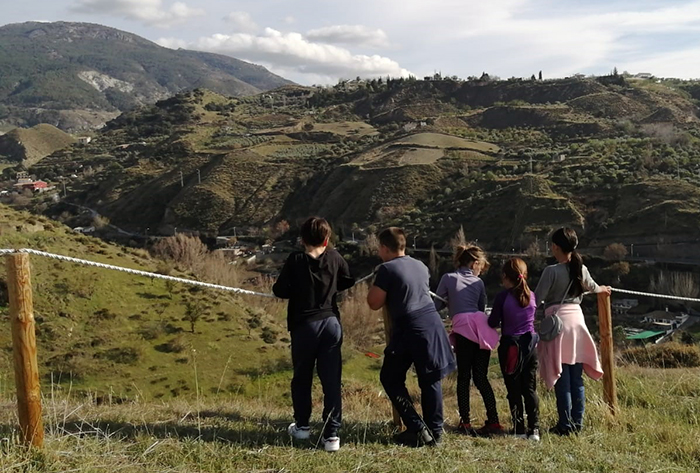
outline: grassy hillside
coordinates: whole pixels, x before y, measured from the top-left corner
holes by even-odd
[[[253,94],[291,83],[269,72],[265,68],[232,58],[208,53],[168,49],[129,33],[94,24],[57,22],[47,23],[28,22],[3,26],[0,30],[0,122],[29,126],[42,122],[51,123],[65,130],[97,128],[119,112],[162,99],[184,89],[203,87],[222,93],[236,96]]]
[[[256,375],[274,368],[287,351],[283,304],[273,300],[242,297],[177,285],[171,287],[159,281],[32,256],[31,260],[40,365],[44,384],[56,383],[55,388],[129,398],[138,396],[150,399],[166,398],[195,391],[193,372],[195,366],[216,368],[202,372],[198,380],[199,388],[207,392],[238,392],[253,389]],[[79,235],[50,220],[12,211],[0,205],[0,248],[27,247],[147,271],[162,271],[163,265],[143,251],[110,245],[91,237]],[[0,337],[0,372],[11,373],[11,340],[9,331],[3,331]],[[188,303],[199,303],[204,311],[193,332],[184,317]],[[7,299],[3,297],[0,312],[7,324]],[[0,281],[5,281],[5,266],[1,265]]]
[[[46,156],[50,155],[56,151],[67,147],[77,141],[72,136],[51,125],[45,124],[40,124],[28,129],[15,128],[0,137],[0,156],[4,156],[4,160],[18,162],[26,166],[31,166]]]

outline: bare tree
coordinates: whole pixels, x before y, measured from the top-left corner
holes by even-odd
[[[673,272],[661,271],[657,276],[652,278],[650,284],[650,291],[662,294],[669,294],[680,297],[695,298],[700,294],[700,288],[694,275],[688,272]],[[686,302],[686,307],[690,307],[690,303]]]
[[[610,261],[621,261],[626,257],[628,252],[626,246],[620,243],[612,243],[605,248],[603,254],[604,258]]]
[[[97,215],[93,218],[92,222],[94,227],[99,230],[104,228],[108,226],[110,222],[109,218],[101,215]]]
[[[436,280],[439,275],[439,260],[438,255],[434,247],[435,246],[431,246],[429,257],[429,267],[432,277]]]
[[[170,260],[174,262],[180,270],[185,270],[194,271],[203,265],[205,257],[209,253],[208,249],[200,239],[196,237],[192,237],[182,233],[159,240],[153,247],[153,252],[155,256],[167,261]]]
[[[360,250],[361,254],[368,256],[377,255],[379,248],[379,241],[377,237],[374,233],[370,233],[362,244]]]

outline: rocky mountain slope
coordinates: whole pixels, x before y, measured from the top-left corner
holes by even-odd
[[[0,124],[30,126],[40,123],[49,123],[65,130],[75,130],[98,127],[126,110],[166,98],[184,89],[202,87],[233,96],[250,95],[291,83],[261,67],[226,56],[192,51],[167,49],[134,34],[95,24],[62,22],[50,23],[27,22],[0,27]]]

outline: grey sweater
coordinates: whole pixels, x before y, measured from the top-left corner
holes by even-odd
[[[550,306],[560,304],[564,297],[564,303],[568,303],[581,304],[584,295],[575,297],[565,296],[570,280],[568,263],[559,263],[545,268],[542,274],[539,282],[535,290],[536,298],[539,304],[544,303],[546,308]],[[584,291],[594,293],[599,292],[599,286],[592,278],[585,264],[582,268],[582,283]]]

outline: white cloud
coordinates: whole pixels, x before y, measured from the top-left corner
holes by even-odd
[[[257,32],[259,28],[249,13],[240,11],[234,11],[225,16],[224,19],[227,22],[232,25],[236,32],[248,33],[252,33]]]
[[[677,51],[647,56],[641,59],[623,62],[618,67],[619,70],[626,70],[633,73],[640,72],[650,72],[659,77],[673,77],[700,78],[700,64],[697,60],[700,55],[700,48],[690,48]]]
[[[229,55],[255,62],[260,62],[277,69],[291,71],[298,75],[309,74],[315,77],[347,78],[356,76],[373,77],[388,75],[395,76],[407,76],[409,72],[392,59],[383,56],[354,54],[347,49],[332,45],[309,41],[298,33],[284,33],[267,27],[261,35],[255,35],[242,33],[230,35],[216,34],[201,38],[189,46],[190,48]]]
[[[335,25],[311,30],[307,32],[306,37],[311,40],[324,43],[366,47],[384,48],[389,46],[388,36],[382,29],[374,29],[361,25]]]
[[[296,18],[292,16],[286,16],[283,20],[285,24],[286,24],[290,25],[295,23],[296,22]]]
[[[205,11],[199,8],[192,8],[181,2],[174,2],[169,7],[163,4],[163,0],[79,0],[71,7],[72,11],[94,14],[105,14],[117,16],[127,19],[139,21],[147,25],[159,27],[168,27],[183,23],[191,18],[204,15]]]
[[[171,49],[177,49],[181,48],[185,49],[190,45],[184,40],[171,37],[162,37],[154,41],[159,45]]]

